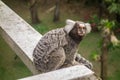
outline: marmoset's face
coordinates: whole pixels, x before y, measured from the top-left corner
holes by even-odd
[[[82,36],[86,35],[86,26],[83,24],[78,24],[77,29],[77,34],[80,36]]]

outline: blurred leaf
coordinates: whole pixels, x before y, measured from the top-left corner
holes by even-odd
[[[117,13],[117,8],[118,8],[116,3],[111,3],[113,4],[109,6],[108,9],[110,13],[114,12]]]
[[[112,2],[116,0],[114,0],[104,0],[107,2]]]
[[[95,14],[91,16],[93,18],[88,22],[92,23],[99,24],[100,21],[98,16]]]
[[[100,60],[100,56],[99,52],[95,50],[95,51],[92,52],[90,56],[91,59],[95,61],[99,61]]]
[[[108,9],[110,13],[119,13],[120,15],[120,5],[119,0],[104,0],[107,6],[107,10]]]
[[[120,49],[120,43],[119,45],[115,45],[111,43],[108,45],[108,49],[111,50]]]
[[[108,19],[105,19],[101,20],[101,25],[102,25],[106,28],[113,29],[115,26],[115,21],[109,21]]]

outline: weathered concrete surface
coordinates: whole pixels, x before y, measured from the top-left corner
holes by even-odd
[[[61,69],[54,71],[53,71],[46,73],[41,74],[26,78],[20,79],[18,80],[68,80],[80,77],[85,77],[85,76],[89,77],[89,76],[93,75],[94,72],[93,72],[84,66],[82,65],[76,65],[78,66],[74,66],[66,68]]]
[[[34,48],[42,36],[41,34],[40,34],[35,30],[27,23],[13,11],[1,1],[0,2],[0,33],[2,36],[11,47],[21,59],[34,74],[36,73],[36,70],[34,68],[32,55],[33,51]]]

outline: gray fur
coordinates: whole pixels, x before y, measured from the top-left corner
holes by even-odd
[[[41,72],[46,72],[54,70],[65,67],[67,67],[75,65],[83,64],[89,68],[92,68],[92,64],[88,61],[82,57],[78,54],[77,53],[78,45],[80,44],[77,44],[68,34],[66,30],[65,32],[65,28],[61,28],[57,29],[50,31],[43,36],[38,43],[34,50],[33,55],[34,63],[36,67],[36,69],[40,71]]]

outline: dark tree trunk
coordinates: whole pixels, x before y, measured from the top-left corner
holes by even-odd
[[[76,0],[76,2],[80,2],[80,0]]]
[[[67,3],[70,3],[71,0],[67,0]]]
[[[100,21],[103,13],[103,1],[102,0],[98,0],[99,8],[99,19]]]
[[[72,3],[72,1],[80,2],[80,0],[69,0],[65,1],[68,3]]]
[[[40,23],[40,21],[38,15],[38,9],[36,8],[38,8],[37,4],[38,6],[38,1],[36,0],[30,0],[30,10],[32,22],[34,24]]]
[[[110,42],[110,33],[106,33],[108,34],[104,34],[102,47],[101,50],[102,54],[101,55],[101,76],[102,80],[107,80],[107,76],[108,66],[108,55],[109,49],[108,51],[108,46]]]
[[[116,13],[116,20],[119,24],[120,22],[120,13]],[[120,0],[115,0],[117,1],[115,2],[120,4]]]
[[[53,21],[56,22],[60,20],[60,0],[56,0],[56,7],[55,8]]]
[[[120,22],[120,14],[116,14],[116,20],[119,24]]]
[[[44,4],[43,2],[44,5],[47,4],[48,0],[44,0]]]
[[[103,80],[107,80],[107,67],[108,63],[107,65],[108,52],[107,47],[102,47],[101,62],[101,79]],[[105,45],[105,44],[106,43],[102,44]]]

